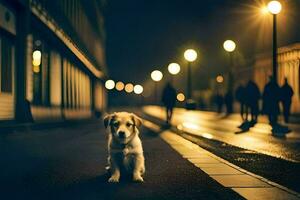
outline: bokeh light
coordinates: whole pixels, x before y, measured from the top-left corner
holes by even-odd
[[[233,52],[235,50],[236,46],[235,42],[231,40],[226,40],[223,44],[224,49],[228,52]]]
[[[222,75],[218,75],[216,78],[216,82],[221,83],[224,81],[224,77]]]
[[[152,80],[157,82],[161,80],[163,77],[163,76],[162,72],[158,70],[154,70],[151,74],[151,76]]]
[[[143,87],[140,85],[135,85],[134,88],[134,93],[137,94],[141,94],[143,91]]]
[[[112,80],[107,80],[105,83],[105,88],[109,90],[112,90],[115,86],[115,82]]]
[[[180,71],[180,65],[176,63],[172,63],[168,65],[168,70],[170,74],[175,75],[179,73]]]
[[[185,95],[182,93],[178,93],[177,96],[177,100],[181,102],[183,102],[185,99]]]
[[[196,60],[197,58],[197,52],[193,49],[187,49],[184,53],[184,57],[188,62],[192,62]]]
[[[127,83],[125,86],[125,91],[128,93],[132,93],[134,89],[134,87],[132,83]]]
[[[116,86],[116,90],[121,91],[123,90],[125,86],[123,82],[119,81],[117,82],[115,88]]]

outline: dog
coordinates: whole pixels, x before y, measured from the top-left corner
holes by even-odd
[[[104,117],[104,125],[108,132],[108,165],[106,168],[111,172],[111,176],[107,181],[115,183],[119,181],[122,170],[132,175],[133,181],[138,182],[143,182],[143,176],[145,172],[145,161],[143,153],[142,143],[140,138],[138,129],[142,123],[142,119],[132,113],[124,112],[115,112]]]

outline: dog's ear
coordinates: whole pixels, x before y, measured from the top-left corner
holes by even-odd
[[[110,114],[106,115],[103,119],[105,128],[107,128],[109,124],[112,117],[112,116],[113,115]]]
[[[131,113],[131,115],[135,125],[138,127],[140,127],[142,125],[143,121],[142,119],[133,113]]]

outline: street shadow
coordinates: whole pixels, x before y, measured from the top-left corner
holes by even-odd
[[[132,181],[132,175],[126,174],[123,173],[120,179],[120,183],[109,183],[108,180],[110,176],[110,173],[105,173],[101,175],[93,178],[78,182],[75,183],[70,185],[60,192],[57,199],[115,199],[115,197],[119,196],[118,192],[122,192],[124,188],[133,187],[139,187],[137,186],[142,184],[141,183],[137,183]]]

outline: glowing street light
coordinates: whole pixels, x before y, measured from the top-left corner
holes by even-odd
[[[134,87],[132,83],[127,83],[125,86],[125,91],[128,93],[132,93],[134,89]]]
[[[233,67],[232,54],[236,48],[236,45],[234,41],[230,40],[226,40],[223,44],[223,48],[229,53],[230,64],[228,78],[228,91],[231,91],[233,88],[234,83],[232,71],[234,69],[232,69]]]
[[[280,2],[278,1],[270,1],[267,6],[269,12],[276,15],[277,14],[279,14],[282,8],[282,6]]]
[[[153,81],[158,82],[163,78],[163,76],[162,72],[158,70],[154,70],[151,74],[151,77]]]
[[[232,93],[234,85],[233,68],[233,64],[232,55],[235,49],[236,49],[236,45],[234,41],[230,40],[226,40],[223,44],[223,48],[229,53],[230,65],[228,71],[228,83],[227,92],[228,94]],[[229,110],[228,111],[227,115],[233,111]]]
[[[135,85],[134,88],[134,93],[137,94],[141,94],[143,91],[143,87],[140,85]]]
[[[184,59],[188,61],[188,65],[187,82],[187,98],[190,99],[191,99],[192,87],[191,69],[191,63],[195,61],[197,58],[197,52],[193,49],[187,49],[184,53]]]
[[[233,52],[235,50],[236,46],[235,42],[231,40],[226,40],[223,44],[224,49],[228,52]]]
[[[184,53],[184,58],[189,62],[194,62],[197,58],[197,52],[193,49],[187,49]]]
[[[177,75],[180,71],[180,65],[176,63],[170,63],[168,66],[168,70],[170,74],[175,75]]]
[[[276,17],[278,13],[279,14],[282,8],[282,7],[279,1],[270,1],[267,6],[268,10],[273,16],[273,78],[276,83],[277,81],[277,21],[276,23],[277,19]]]
[[[123,90],[125,86],[123,82],[119,81],[118,81],[115,86],[116,90],[121,91]]]
[[[157,86],[158,82],[163,78],[163,76],[162,72],[158,70],[154,70],[153,72],[152,70],[151,77],[154,82],[155,82],[154,86],[155,98],[154,96],[156,103],[158,100],[158,96],[157,92],[158,94]]]
[[[115,82],[112,80],[107,80],[105,83],[105,88],[109,90],[112,90],[115,86]]]

